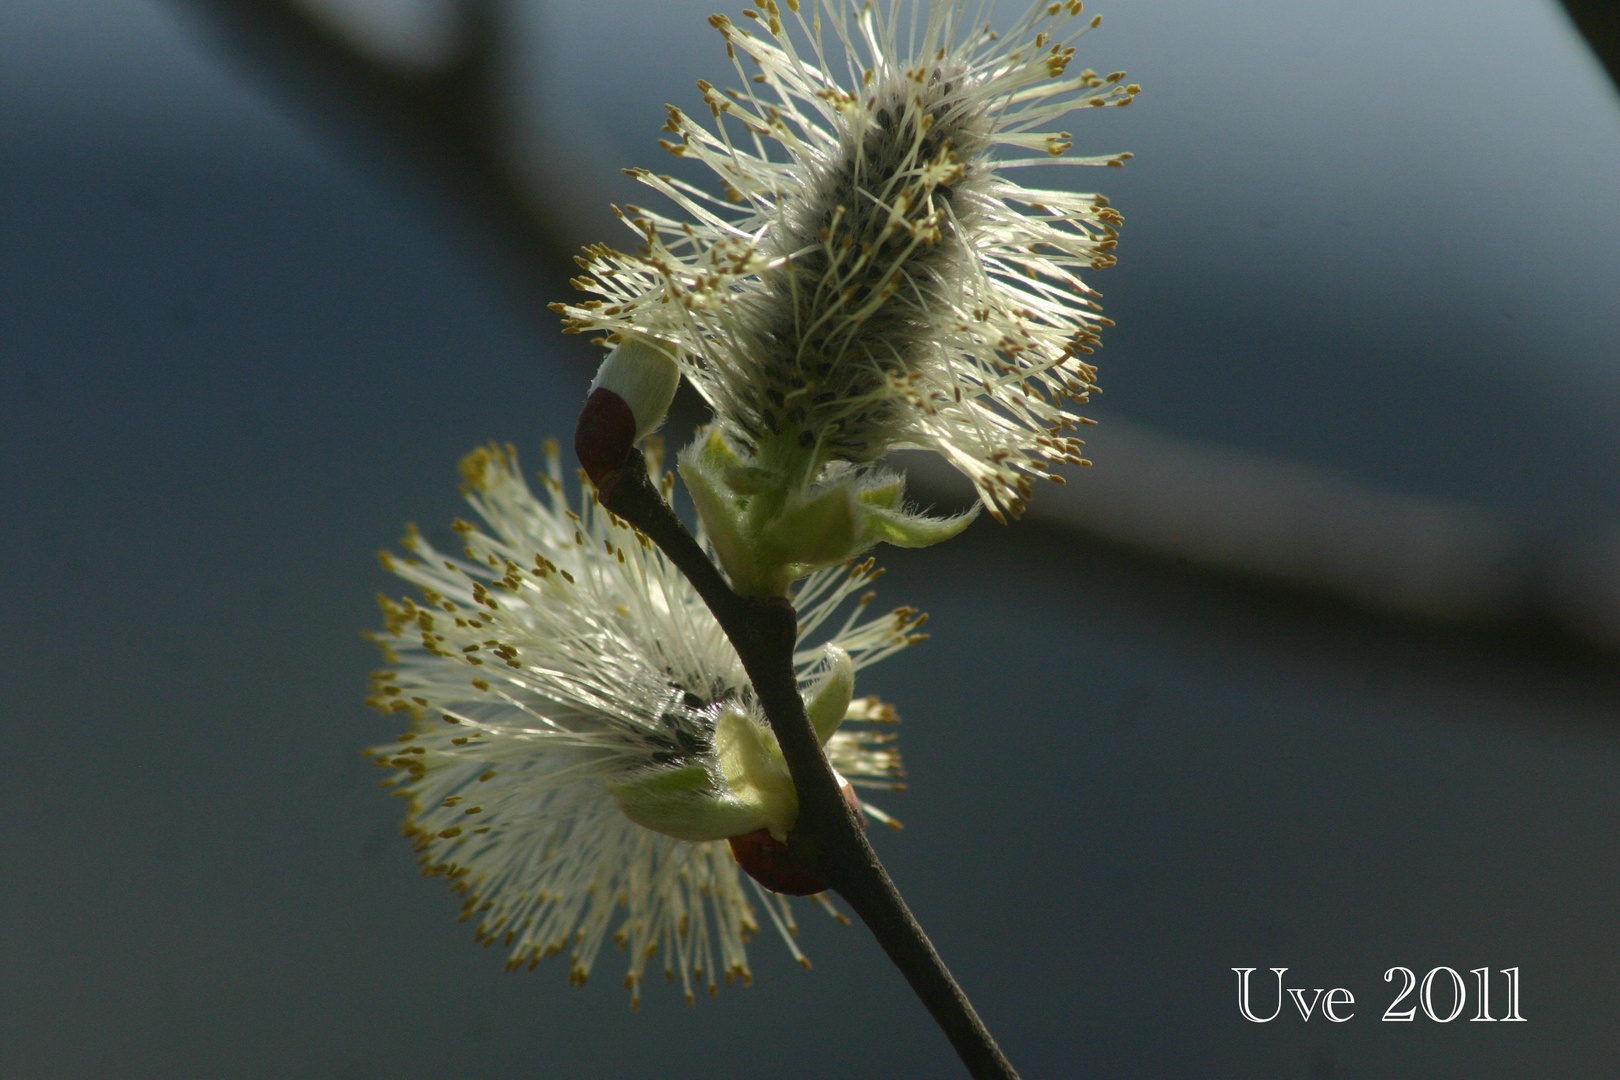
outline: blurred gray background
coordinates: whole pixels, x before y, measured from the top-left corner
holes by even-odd
[[[1135,106],[1074,117],[1077,152],[1135,151],[1129,167],[1083,174],[1126,214],[1118,267],[1094,276],[1111,316],[1086,470],[1038,493],[1027,521],[917,553],[886,553],[880,600],[932,611],[932,640],[866,673],[861,687],[899,705],[912,790],[883,800],[908,828],[876,837],[891,871],[1025,1077],[1611,1077],[1616,1074],[1620,768],[1620,98],[1566,12],[1550,0],[1339,4],[1113,0],[1076,61],[1144,84]],[[362,707],[377,590],[400,591],[373,559],[412,520],[439,536],[458,512],[456,460],[489,437],[516,442],[537,463],[542,438],[567,434],[596,357],[544,308],[566,294],[572,244],[620,237],[605,204],[641,198],[617,168],[670,165],[656,144],[664,101],[690,107],[696,78],[733,81],[706,4],[529,0],[10,0],[0,6],[0,605],[0,741],[11,854],[0,892],[0,1077],[37,1078],[947,1077],[960,1067],[864,931],[802,912],[808,974],[767,934],[751,950],[758,981],[691,1009],[654,985],[634,1016],[605,956],[598,981],[574,991],[555,961],[518,976],[473,943],[443,882],[423,880],[360,751],[395,727]],[[1381,1022],[1393,967],[1522,968],[1524,1024]],[[1287,986],[1349,987],[1358,1002],[1350,1023],[1242,1020],[1231,967],[1288,967]],[[919,464],[918,491],[948,505],[961,490]]]

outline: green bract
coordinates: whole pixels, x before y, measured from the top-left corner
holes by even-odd
[[[712,429],[681,454],[680,470],[714,550],[736,589],[744,595],[786,595],[793,582],[810,573],[854,559],[881,541],[904,547],[925,547],[955,536],[975,518],[978,509],[955,517],[936,518],[904,509],[904,479],[882,470],[858,469],[836,462],[821,466],[817,480],[797,480],[808,472],[803,462],[783,463],[788,467],[772,468],[742,459],[717,430]]]
[[[677,839],[693,841],[721,840],[766,828],[778,839],[784,839],[798,817],[798,798],[778,742],[768,729],[733,708],[721,713],[714,727],[714,769],[699,764],[657,771],[608,787],[626,817],[638,824]],[[854,688],[854,667],[848,652],[835,646],[827,646],[828,672],[806,698],[806,709],[821,743],[825,745],[848,714]]]

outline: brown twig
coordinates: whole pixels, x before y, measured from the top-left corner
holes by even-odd
[[[899,894],[846,801],[805,712],[792,660],[797,638],[797,616],[789,600],[773,597],[746,597],[734,592],[706,553],[654,487],[639,450],[632,450],[618,467],[602,477],[597,491],[604,506],[642,531],[687,576],[738,652],[782,751],[799,796],[799,818],[787,841],[792,856],[831,885],[864,921],[946,1035],[974,1080],[1016,1080],[1017,1075]]]

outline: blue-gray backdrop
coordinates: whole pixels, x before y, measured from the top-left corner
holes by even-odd
[[[803,913],[807,974],[767,936],[753,948],[757,983],[691,1009],[656,985],[633,1016],[605,957],[599,982],[570,990],[560,964],[504,976],[499,953],[475,948],[442,881],[423,881],[359,750],[394,730],[362,707],[377,589],[394,589],[373,558],[411,520],[439,533],[455,514],[458,455],[491,437],[528,449],[569,429],[592,359],[544,310],[571,267],[560,252],[547,296],[448,198],[339,105],[322,111],[235,66],[202,23],[154,0],[11,0],[0,11],[0,789],[7,824],[0,901],[0,1074],[10,1078],[936,1077],[958,1074],[947,1047],[863,932]],[[1026,1077],[1613,1077],[1620,1055],[1612,1007],[1619,964],[1620,686],[1613,655],[1561,636],[1405,623],[1144,561],[1052,531],[980,525],[942,550],[889,556],[881,599],[931,610],[933,640],[873,670],[862,686],[899,704],[913,789],[884,801],[909,827],[878,837],[892,871]],[[1129,218],[1121,265],[1102,281],[1114,317],[1098,414],[1363,472],[1376,480],[1573,526],[1619,518],[1620,354],[1616,341],[1620,113],[1613,91],[1550,3],[1503,0],[1363,18],[1294,5],[1123,4],[1086,47],[1150,88],[1134,108],[1098,119],[1100,149],[1136,149],[1131,169],[1102,176]],[[1393,967],[1520,968],[1525,1024],[1381,1022]],[[553,79],[615,79],[696,61],[678,40],[638,60],[659,25],[635,5],[600,5],[601,26],[554,4]],[[1288,967],[1287,984],[1352,990],[1353,1021],[1240,1018],[1232,967]],[[614,165],[648,161],[662,103],[685,83],[629,106],[552,99]]]

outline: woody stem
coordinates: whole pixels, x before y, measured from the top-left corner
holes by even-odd
[[[793,663],[797,634],[796,612],[786,598],[742,596],[735,591],[653,485],[640,450],[631,450],[616,468],[599,478],[598,495],[603,506],[632,524],[657,545],[694,586],[736,649],[783,753],[799,797],[799,817],[788,838],[789,851],[798,862],[830,884],[861,917],[943,1031],[974,1080],[1016,1080],[1017,1075],[909,909],[875,853],[843,794],[806,714]]]

